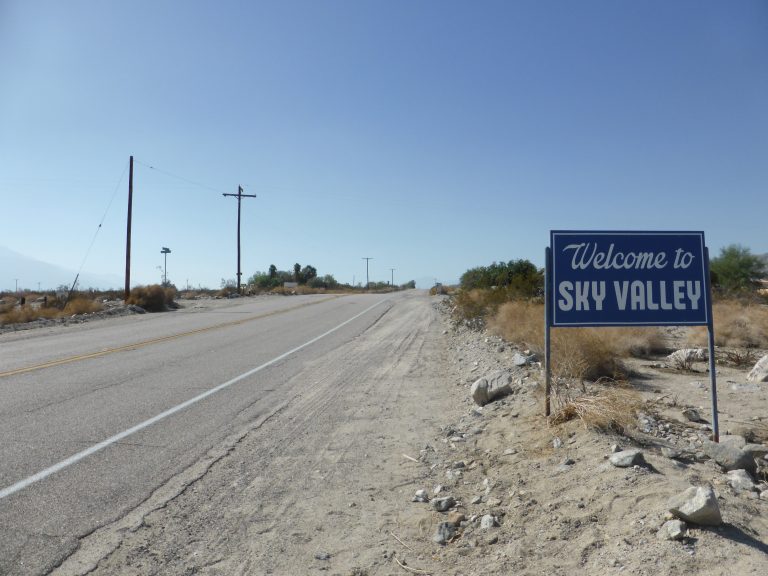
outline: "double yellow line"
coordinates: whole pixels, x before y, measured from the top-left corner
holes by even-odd
[[[307,302],[298,305],[236,320],[188,331],[138,342],[126,345],[85,354],[64,358],[26,367],[0,372],[0,378],[12,376],[84,360],[101,357],[120,352],[130,351],[160,343],[198,334],[235,326],[277,315],[342,297],[341,295],[335,295],[316,301]]]

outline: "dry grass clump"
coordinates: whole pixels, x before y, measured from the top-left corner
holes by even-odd
[[[544,348],[544,308],[543,304],[526,301],[511,301],[502,305],[496,314],[489,319],[488,325],[491,330],[501,336],[506,340],[517,344],[541,354]]]
[[[90,313],[100,311],[103,309],[103,305],[99,302],[86,298],[78,297],[68,302],[63,311],[63,315],[68,315]],[[42,311],[50,309],[39,309]]]
[[[735,300],[722,300],[713,304],[713,309],[715,344],[719,346],[742,348],[768,348],[768,307],[752,302],[746,302]],[[707,346],[707,331],[705,327],[697,327],[689,330],[686,346],[693,347]]]
[[[576,418],[580,419],[585,428],[623,433],[627,429],[634,424],[641,401],[638,393],[630,388],[624,383],[615,383],[611,387],[607,387],[596,393],[574,397],[559,395],[555,395],[555,403],[557,407],[550,421],[551,424],[561,424]]]
[[[4,306],[0,311],[0,325],[28,323],[42,318],[51,319],[80,314],[95,312],[103,309],[102,304],[91,299],[82,297],[78,297],[69,302],[62,311],[57,305],[59,303],[54,299],[49,300],[48,305],[28,304],[21,306],[15,304]]]
[[[552,373],[555,381],[572,379],[582,382],[586,380],[594,381],[605,377],[613,379],[622,379],[627,377],[627,370],[621,359],[624,351],[616,347],[616,343],[596,329],[586,328],[577,328],[553,331],[551,337]]]
[[[646,356],[652,353],[664,350],[663,336],[659,330],[654,328],[566,328],[552,330],[552,371],[555,379],[595,380],[602,377],[621,379],[627,377],[627,371],[621,359],[627,356]],[[532,350],[541,356],[544,351],[544,304],[527,301],[512,301],[502,305],[488,323],[490,329],[507,340]]]
[[[18,324],[30,322],[42,318],[55,318],[60,316],[60,311],[54,308],[38,308],[27,305],[9,309],[0,314],[0,325],[13,324]]]
[[[461,319],[471,320],[477,318],[487,317],[489,318],[497,314],[498,310],[505,305],[511,303],[524,302],[521,300],[511,300],[511,291],[506,288],[503,287],[499,288],[459,290],[454,295],[453,302],[456,308],[455,314]]]
[[[176,293],[175,289],[171,288],[166,288],[158,284],[146,286],[137,286],[131,290],[127,303],[139,306],[150,312],[158,312],[167,310],[173,303]]]

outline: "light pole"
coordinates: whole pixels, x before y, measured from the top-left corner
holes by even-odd
[[[18,280],[20,279],[15,279],[15,293],[18,293]]]
[[[374,259],[371,257],[363,257],[362,259],[366,260],[366,290],[370,289],[369,288],[369,260]]]
[[[394,290],[394,279],[393,275],[395,268],[390,268],[391,274],[391,285],[393,292]]]
[[[167,254],[171,253],[170,249],[166,247],[162,247],[161,254],[165,255],[164,256],[164,276],[163,285],[167,285]]]

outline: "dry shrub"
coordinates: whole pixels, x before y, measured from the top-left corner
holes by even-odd
[[[175,290],[172,288],[165,288],[160,285],[151,285],[149,286],[139,286],[132,289],[128,298],[127,303],[139,306],[150,312],[158,312],[167,310],[172,303],[175,296]]]
[[[636,413],[641,403],[640,398],[637,392],[628,387],[626,383],[615,383],[610,387],[604,388],[598,393],[572,397],[568,395],[555,395],[556,409],[550,421],[553,424],[561,424],[578,417],[586,428],[595,429],[603,431],[614,431],[622,433],[634,423],[636,418]]]
[[[0,311],[0,325],[27,323],[42,318],[50,319],[59,317],[63,314],[56,308],[39,306],[26,305],[22,307],[17,307],[13,306],[4,308],[4,311]]]
[[[552,373],[555,380],[564,380],[573,379],[581,381],[588,380],[595,380],[605,377],[613,379],[619,379],[627,377],[627,371],[621,360],[622,350],[615,347],[615,343],[598,330],[590,328],[578,328],[552,331]]]
[[[661,354],[666,354],[670,352],[669,348],[665,340],[663,332],[659,328],[653,327],[609,327],[598,329],[603,337],[613,342],[613,346],[618,350],[622,351],[626,355],[638,358],[647,358],[654,355]]]
[[[664,349],[663,337],[660,331],[654,328],[573,328],[555,329],[551,331],[552,357],[552,371],[555,379],[595,380],[602,377],[617,379],[625,378],[628,373],[620,358],[627,356],[644,356]],[[490,329],[507,340],[532,350],[541,356],[544,350],[544,304],[525,301],[512,301],[502,305],[489,322]]]
[[[81,314],[95,312],[102,310],[104,306],[100,303],[86,298],[78,297],[68,302],[65,307],[63,313],[65,315]]]
[[[460,290],[455,293],[453,302],[456,308],[456,314],[459,319],[464,319],[471,320],[476,318],[493,317],[505,305],[519,300],[512,300],[512,290],[507,287],[499,287],[499,288]]]
[[[489,319],[488,325],[491,330],[506,340],[530,349],[539,354],[543,353],[544,345],[544,305],[525,301],[511,301],[502,305],[496,314]]]
[[[752,302],[733,300],[722,300],[713,304],[713,309],[715,344],[719,346],[743,348],[768,348],[768,307]],[[689,330],[686,345],[690,347],[707,346],[707,331],[705,327],[698,327]]]

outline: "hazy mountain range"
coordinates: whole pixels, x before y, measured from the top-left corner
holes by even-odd
[[[0,245],[0,291],[14,291],[17,278],[19,289],[38,290],[38,284],[42,290],[50,290],[62,285],[71,286],[75,279],[77,272],[54,264],[34,259]],[[117,276],[109,274],[97,274],[82,272],[78,281],[78,285],[81,289],[85,288],[114,289],[122,287],[124,283],[123,279]]]

